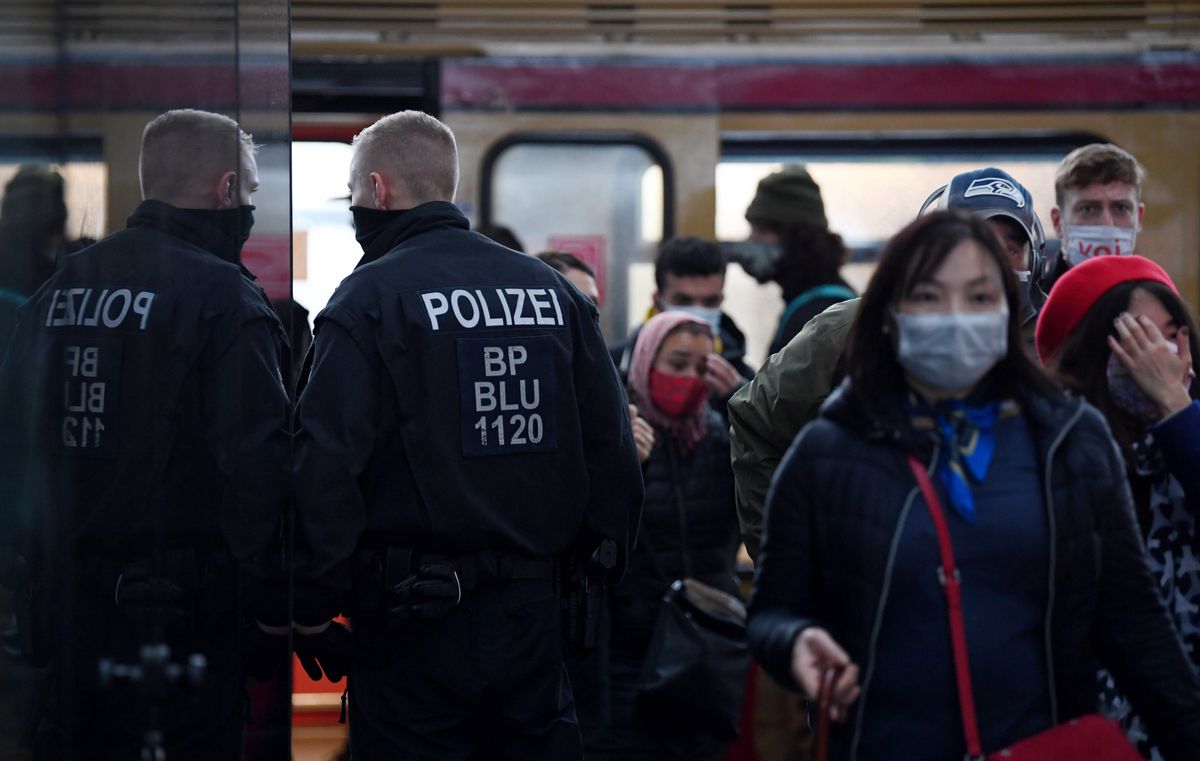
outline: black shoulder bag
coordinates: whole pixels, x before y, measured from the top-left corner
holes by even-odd
[[[725,739],[735,738],[739,734],[742,701],[749,665],[746,637],[746,610],[744,604],[734,596],[691,578],[691,564],[688,550],[686,513],[673,450],[668,449],[678,512],[682,555],[685,577],[669,582],[642,667],[637,690],[638,707],[662,725],[684,732],[697,732]],[[640,539],[648,548],[657,576],[668,582],[647,535],[643,533]]]

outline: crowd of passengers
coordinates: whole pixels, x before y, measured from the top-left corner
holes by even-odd
[[[1136,241],[1143,217],[1143,168],[1118,146],[1092,144],[1073,151],[1058,167],[1049,243],[1028,189],[1001,168],[987,167],[955,176],[885,245],[866,291],[859,296],[839,274],[849,252],[827,223],[819,189],[804,167],[788,166],[762,180],[746,213],[752,240],[731,250],[692,236],[667,240],[657,253],[654,300],[646,321],[611,350],[629,391],[646,494],[638,548],[613,596],[605,648],[571,669],[588,759],[804,759],[812,753],[809,716],[823,677],[834,666],[830,759],[961,758],[966,740],[935,526],[905,458],[912,456],[932,476],[962,580],[962,614],[979,742],[984,751],[1004,749],[1072,718],[1099,712],[1116,720],[1144,759],[1189,759],[1200,745],[1200,567],[1195,534],[1200,498],[1200,405],[1195,400],[1195,321],[1172,279]],[[756,572],[749,600],[748,641],[760,669],[748,674],[740,740],[684,709],[666,718],[641,696],[664,590],[685,576],[732,594],[738,543],[752,556]],[[779,284],[785,304],[766,362],[756,375],[745,363],[745,336],[721,306],[729,257],[758,279]],[[568,254],[541,255],[594,297],[597,289],[586,264]]]
[[[1200,757],[1200,576],[1195,525],[1200,503],[1200,412],[1192,358],[1197,352],[1194,316],[1153,251],[1138,247],[1144,172],[1134,157],[1116,146],[1093,144],[1070,153],[1057,169],[1050,242],[1027,189],[1000,167],[980,168],[951,178],[884,247],[865,293],[857,294],[840,274],[849,250],[828,224],[819,188],[805,168],[791,165],[763,179],[746,213],[751,239],[735,248],[690,236],[666,240],[657,252],[654,298],[645,322],[609,348],[625,385],[646,490],[639,539],[622,580],[610,591],[597,649],[568,663],[587,759],[805,759],[811,751],[810,711],[828,679],[832,759],[961,758],[965,747],[997,752],[1074,718],[1098,712],[1115,720],[1145,760],[1186,761]],[[738,551],[744,546],[755,567],[745,626],[749,652],[713,655],[737,666],[736,734],[687,710],[651,710],[643,695],[667,591],[679,578],[736,599]],[[726,268],[732,258],[761,282],[778,284],[785,304],[765,364],[756,373],[745,361],[745,335],[722,308]],[[0,331],[13,305],[29,295],[65,241],[60,218],[53,239],[33,244],[47,255],[30,266],[0,270]],[[938,525],[943,520],[961,580],[961,629],[969,656],[968,696],[952,642]],[[595,273],[570,253],[537,255],[598,303]],[[62,179],[29,170],[7,188],[3,220],[19,218],[9,209]],[[930,477],[936,499],[925,499],[913,467]],[[512,248],[520,245],[495,228],[486,233]]]

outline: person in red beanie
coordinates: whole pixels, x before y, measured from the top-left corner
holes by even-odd
[[[1095,258],[1073,267],[1055,285],[1038,321],[1037,338],[1039,354],[1066,387],[1078,393],[1103,413],[1122,451],[1150,566],[1195,670],[1200,671],[1200,540],[1196,527],[1200,512],[1200,405],[1192,358],[1198,355],[1194,322],[1168,275],[1156,264],[1139,256]],[[1107,672],[1100,673],[1103,704],[1107,713],[1120,722],[1147,760],[1163,758],[1153,736]]]

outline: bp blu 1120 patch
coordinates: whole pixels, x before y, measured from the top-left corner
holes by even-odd
[[[482,456],[553,451],[556,447],[554,340],[549,336],[527,336],[515,338],[457,339],[460,398],[462,449],[464,456]]]
[[[51,434],[63,454],[111,459],[116,456],[119,430],[117,408],[120,390],[122,339],[111,336],[71,336],[52,344],[51,365],[58,391],[57,420]]]

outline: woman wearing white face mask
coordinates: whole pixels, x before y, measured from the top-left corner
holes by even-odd
[[[750,612],[749,639],[757,657],[773,675],[815,697],[826,668],[844,667],[833,689],[834,717],[845,720],[832,731],[830,759],[954,759],[996,752],[1096,710],[1096,663],[1106,665],[1155,729],[1171,761],[1200,758],[1200,691],[1146,567],[1118,453],[1099,413],[1082,401],[1062,394],[1023,351],[1019,340],[1017,284],[998,243],[982,220],[942,211],[918,219],[889,242],[864,298],[850,344],[848,381],[826,402],[820,417],[799,434],[776,474],[767,506],[765,535]],[[961,591],[961,617],[949,615],[945,594]],[[926,501],[915,471],[928,481],[933,496]],[[963,636],[952,646],[950,620],[957,621]]]
[[[1194,322],[1167,273],[1151,260],[1136,256],[1087,261],[1069,270],[1056,285],[1038,327],[1038,348],[1044,362],[1071,388],[1097,407],[1105,416],[1124,457],[1129,481],[1153,574],[1195,668],[1200,669],[1200,534],[1200,403],[1193,398],[1199,391],[1192,366],[1197,350]],[[1147,759],[1163,758],[1144,722],[1113,683],[1110,674],[1101,675],[1105,711],[1119,720]]]

